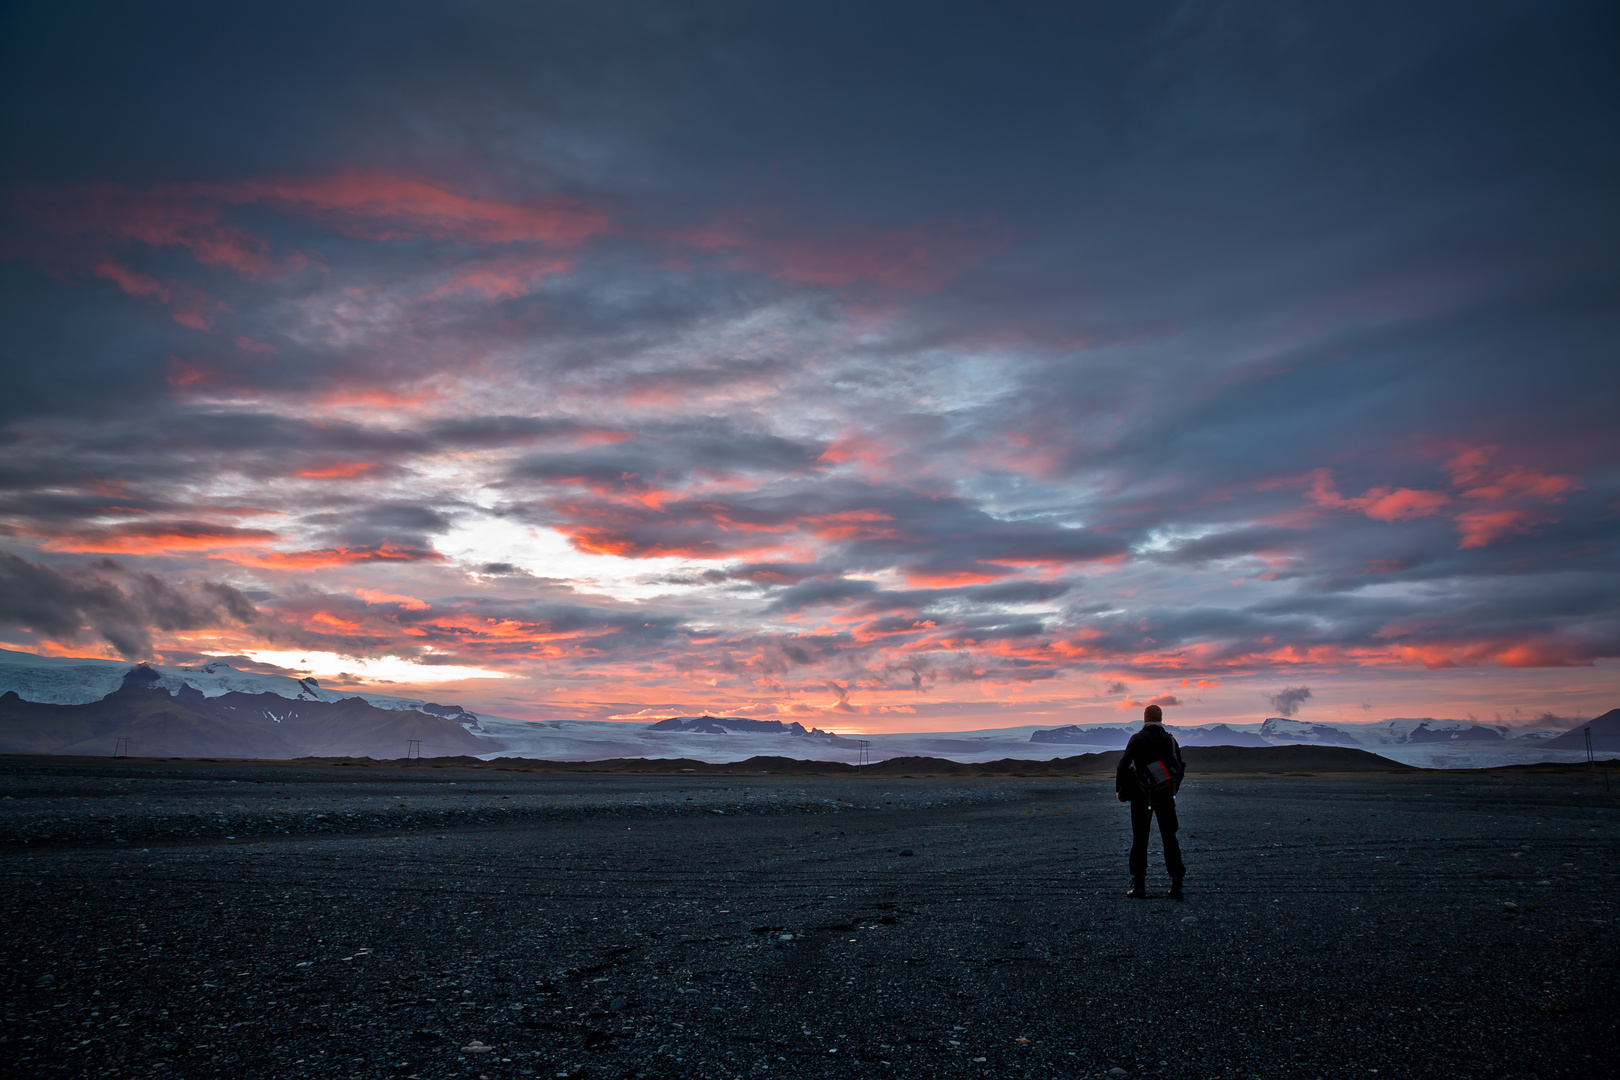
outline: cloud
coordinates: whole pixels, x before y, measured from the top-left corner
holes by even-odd
[[[32,632],[47,640],[68,644],[78,641],[86,626],[127,659],[149,659],[153,652],[152,631],[188,630],[248,623],[258,615],[254,605],[237,589],[215,582],[175,586],[150,573],[137,572],[105,559],[77,570],[59,570],[31,562],[13,554],[0,551],[0,622]]]
[[[459,9],[432,29],[344,8],[312,35],[296,15],[199,21],[164,11],[108,14],[93,40],[43,6],[15,77],[37,91],[19,106],[3,192],[0,533],[6,548],[82,589],[134,587],[116,572],[62,569],[69,554],[109,554],[162,582],[228,581],[261,612],[251,623],[147,633],[153,649],[239,655],[273,642],[366,658],[413,657],[514,672],[492,708],[625,714],[678,701],[789,710],[1105,710],[1136,686],[1199,686],[1204,708],[1280,685],[1413,680],[1459,665],[1548,677],[1620,658],[1620,556],[1614,552],[1613,337],[1612,192],[1603,150],[1610,16],[1576,4],[1455,19],[1414,6],[1281,23],[1261,4],[1207,16],[1146,5],[1081,26],[1034,8],[958,11],[919,28],[903,12],[831,8],[809,24],[782,9],[649,20],[594,6],[484,4]]]
[[[1286,687],[1282,690],[1265,696],[1273,710],[1283,717],[1292,717],[1299,708],[1314,695],[1308,687]]]

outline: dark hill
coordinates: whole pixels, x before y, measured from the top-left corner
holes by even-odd
[[[119,738],[128,738],[128,754],[146,757],[219,757],[287,759],[303,756],[404,758],[408,740],[419,740],[424,756],[486,753],[490,747],[452,720],[419,712],[380,710],[359,697],[330,702],[287,699],[277,695],[230,693],[209,699],[194,690],[173,696],[132,679],[100,701],[74,705],[27,702],[11,691],[0,697],[0,753],[111,755]]]
[[[1357,749],[1308,745],[1258,748],[1221,746],[1183,748],[1190,772],[1340,772],[1415,771],[1412,767]],[[564,762],[519,758],[498,758],[484,763],[470,758],[437,760],[433,764],[466,764],[501,769],[552,771],[662,773],[684,772],[716,774],[737,773],[856,774],[856,766],[840,762],[807,761],[775,756],[759,756],[733,763],[710,763],[689,759],[658,759],[626,758],[579,762]],[[1113,774],[1121,752],[1109,751],[1048,760],[1006,759],[982,763],[963,763],[932,757],[904,757],[887,759],[860,768],[862,774],[885,776],[919,775],[974,776],[994,775],[1031,776]]]
[[[1585,729],[1590,727],[1593,749],[1607,751],[1620,750],[1620,709],[1614,709],[1575,727],[1564,734],[1540,744],[1551,748],[1584,750],[1586,746]]]

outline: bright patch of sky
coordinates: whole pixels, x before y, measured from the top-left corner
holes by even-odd
[[[622,600],[639,600],[701,588],[660,580],[663,576],[701,570],[699,564],[673,557],[628,558],[580,551],[557,531],[488,517],[458,522],[437,544],[439,550],[452,559],[473,568],[492,563],[507,563],[540,577],[559,579],[572,583],[579,591],[598,593]]]
[[[337,679],[341,676],[350,681],[400,683],[425,686],[478,679],[505,679],[510,673],[471,666],[423,664],[397,657],[357,658],[330,652],[245,649],[244,654],[257,662],[305,673],[318,679]]]

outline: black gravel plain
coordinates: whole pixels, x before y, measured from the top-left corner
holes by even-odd
[[[560,774],[463,767],[17,758],[0,760],[0,881],[3,885],[1,1070],[8,1076],[515,1078],[519,1077],[1079,1077],[1612,1077],[1620,970],[1614,925],[1620,780],[1587,771],[1191,776],[1180,800],[1189,873],[1186,901],[1124,899],[1127,816],[1105,777],[868,777]]]

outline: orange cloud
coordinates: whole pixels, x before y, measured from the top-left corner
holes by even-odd
[[[1453,500],[1443,492],[1418,489],[1380,487],[1369,490],[1360,496],[1349,498],[1340,495],[1328,470],[1324,468],[1312,471],[1306,497],[1317,504],[1328,508],[1360,511],[1370,518],[1388,522],[1406,521],[1432,516]]]
[[[830,539],[898,539],[900,535],[896,529],[882,525],[893,520],[891,514],[873,509],[859,509],[801,518],[798,525],[810,533]]]
[[[280,538],[278,534],[267,530],[249,529],[195,522],[141,522],[54,536],[41,545],[47,550],[60,552],[162,555],[183,551],[195,552],[256,547]]]
[[[367,589],[356,589],[355,593],[369,604],[396,604],[405,609],[415,611],[426,610],[430,607],[426,602],[414,597]]]
[[[412,389],[369,387],[340,387],[326,392],[315,399],[315,404],[322,408],[334,408],[359,406],[383,409],[420,407],[436,400],[440,394],[434,389],[423,385]]]
[[[1447,461],[1445,467],[1455,484],[1464,489],[1463,497],[1493,501],[1519,496],[1555,501],[1565,494],[1580,489],[1573,477],[1546,473],[1523,466],[1495,466],[1490,463],[1499,448],[1495,446],[1466,448]]]
[[[1545,516],[1524,508],[1464,511],[1455,517],[1459,533],[1459,549],[1481,548],[1512,537],[1533,532],[1536,525],[1546,520]]]
[[[441,561],[446,557],[430,549],[405,548],[390,544],[383,544],[376,547],[359,549],[339,548],[291,552],[277,552],[273,551],[248,553],[232,558],[243,565],[280,569],[305,569],[373,562],[408,562]]]
[[[301,478],[320,479],[329,479],[352,478],[373,470],[379,467],[377,462],[335,462],[328,465],[315,467],[295,474]]]
[[[1458,487],[1462,488],[1461,497],[1477,505],[1459,513],[1455,518],[1460,536],[1459,549],[1479,548],[1519,535],[1533,532],[1538,525],[1557,520],[1547,508],[1563,501],[1564,496],[1580,488],[1573,477],[1549,473],[1523,466],[1492,464],[1499,447],[1481,446],[1462,449],[1446,462],[1444,468]]]
[[[981,569],[949,571],[913,571],[907,573],[906,579],[909,585],[924,588],[949,588],[993,582],[1007,576],[1013,572],[1008,568],[983,566]]]

